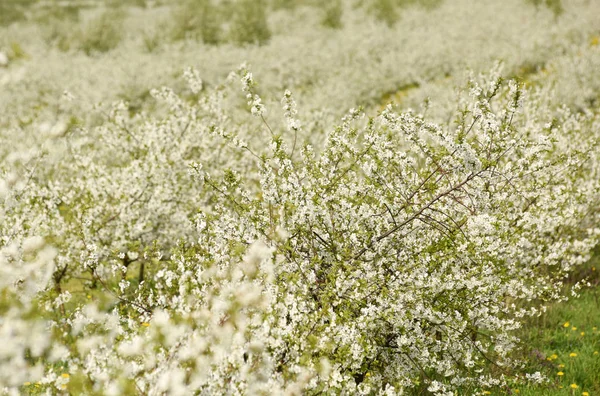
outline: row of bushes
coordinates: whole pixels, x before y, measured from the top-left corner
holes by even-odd
[[[291,10],[299,6],[310,6],[320,8],[321,25],[328,28],[338,29],[343,27],[344,1],[338,0],[323,3],[310,0],[260,0],[256,1],[248,0],[219,1],[209,0],[186,0],[169,6],[172,10],[168,21],[145,34],[144,39],[145,46],[150,52],[165,42],[186,39],[200,40],[208,44],[233,43],[237,45],[257,44],[262,45],[269,41],[272,34],[268,20],[269,13],[280,9]],[[47,40],[63,51],[77,49],[89,54],[111,50],[121,42],[127,29],[125,22],[126,11],[124,6],[147,6],[145,0],[134,0],[127,2],[105,2],[106,10],[85,23],[79,19],[81,9],[79,5],[49,4],[41,6],[34,0],[25,1],[1,2],[0,7],[0,25],[8,24],[28,18],[44,27]],[[389,26],[393,26],[400,18],[402,8],[412,6],[431,8],[438,6],[442,0],[362,0],[352,6],[362,8],[369,14]],[[526,0],[536,6],[546,5],[557,14],[563,11],[561,0]]]
[[[271,108],[268,116],[251,72],[244,65],[218,87],[204,87],[197,70],[185,71],[189,86],[181,95],[168,88],[151,91],[157,108],[148,114],[130,116],[125,103],[116,103],[97,128],[86,128],[73,122],[52,127],[38,150],[11,153],[0,166],[0,315],[0,331],[9,346],[0,353],[0,380],[11,392],[29,393],[37,384],[40,391],[90,394],[107,390],[105,394],[400,394],[411,391],[445,396],[543,378],[522,368],[516,331],[525,317],[536,316],[548,301],[560,300],[563,277],[586,260],[600,235],[597,228],[598,154],[594,145],[600,132],[597,116],[554,107],[546,96],[527,91],[514,82],[505,83],[496,69],[491,76],[471,78],[455,100],[454,123],[438,124],[415,112],[396,113],[390,106],[372,118],[353,108],[332,129],[322,130],[323,144],[311,145],[306,127],[313,120],[299,116],[293,95],[287,90],[281,100],[282,109]],[[237,120],[223,104],[240,95],[239,79],[251,113]],[[285,122],[273,122],[279,112]]]

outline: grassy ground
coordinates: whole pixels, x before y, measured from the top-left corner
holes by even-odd
[[[549,380],[545,383],[536,385],[532,384],[528,386],[518,385],[485,389],[466,387],[455,392],[456,396],[469,395],[486,395],[561,396],[600,396],[600,287],[600,249],[597,249],[595,256],[587,265],[572,274],[566,285],[565,294],[569,291],[574,283],[585,279],[592,285],[579,291],[579,297],[573,297],[568,301],[549,305],[545,313],[539,317],[526,321],[518,335],[523,343],[521,359],[527,362],[527,373],[539,372]],[[411,391],[409,395],[420,396],[431,395],[424,386]]]
[[[600,395],[600,291],[598,287],[600,280],[600,254],[596,254],[594,259],[572,277],[571,282],[584,278],[588,279],[592,286],[581,291],[580,297],[561,303],[551,304],[545,314],[524,324],[521,336],[527,348],[527,358],[530,363],[529,372],[539,371],[549,378],[550,382],[542,386],[516,387],[511,389],[491,390],[487,394],[507,395],[505,394],[562,396],[573,395],[589,396]]]

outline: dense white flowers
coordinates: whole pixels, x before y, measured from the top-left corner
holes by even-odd
[[[194,68],[186,68],[184,72],[184,76],[187,81],[188,85],[193,93],[197,94],[201,91],[203,87],[203,83],[200,77],[200,74],[198,70]]]
[[[242,91],[246,93],[247,103],[251,110],[251,114],[255,116],[262,117],[266,110],[259,95],[255,93],[255,89],[256,83],[251,72],[247,69],[249,65],[242,64],[238,70],[241,75]]]
[[[284,116],[286,120],[288,130],[295,132],[299,130],[301,126],[300,121],[296,118],[297,112],[296,103],[294,100],[290,91],[286,90],[283,97],[281,101],[282,107],[284,111]]]
[[[140,42],[126,41],[111,53],[90,57],[73,51],[68,59],[32,41],[29,53],[0,71],[0,393],[27,393],[31,384],[41,393],[172,394],[401,394],[412,391],[448,395],[468,389],[505,385],[509,380],[545,381],[540,373],[524,373],[516,333],[523,319],[543,312],[545,302],[562,299],[563,278],[588,259],[599,238],[598,215],[600,122],[595,102],[600,86],[592,77],[600,58],[596,45],[572,45],[565,32],[577,31],[585,38],[597,30],[596,3],[573,2],[562,20],[515,1],[446,2],[434,11],[410,8],[394,27],[374,25],[361,8],[344,7],[347,29],[314,35],[313,10],[304,8],[297,21],[284,10],[275,14],[272,40],[263,47],[212,47],[190,42],[165,46],[152,55],[138,53]],[[528,84],[503,79],[532,64]],[[227,77],[222,67],[241,63],[245,57],[253,62],[253,72],[245,63]],[[585,86],[580,95],[559,87]],[[462,82],[465,64],[476,70]],[[487,38],[494,46],[462,37]],[[498,57],[505,64],[486,71]],[[98,81],[77,76],[97,75]]]

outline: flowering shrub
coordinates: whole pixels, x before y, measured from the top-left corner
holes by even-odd
[[[70,91],[78,99],[70,105],[77,108],[77,117],[86,121],[97,113],[91,107],[99,101],[110,103],[122,97],[139,109],[152,102],[148,93],[151,88],[164,85],[179,88],[177,77],[184,65],[193,65],[201,71],[208,85],[217,84],[228,70],[246,60],[252,64],[255,75],[261,79],[261,92],[267,101],[288,89],[298,94],[298,107],[304,111],[306,122],[319,122],[319,128],[331,128],[348,108],[364,105],[368,112],[388,94],[413,85],[419,97],[401,104],[417,108],[427,96],[440,99],[433,102],[437,106],[452,106],[454,86],[461,83],[466,68],[485,72],[496,59],[504,61],[506,76],[520,75],[521,66],[542,70],[545,64],[563,56],[582,66],[588,64],[587,54],[578,56],[574,48],[588,42],[600,29],[597,16],[600,11],[600,2],[570,2],[565,5],[565,12],[558,20],[543,6],[538,11],[521,0],[442,2],[432,10],[411,6],[400,10],[399,21],[391,29],[364,13],[371,2],[360,8],[344,7],[343,28],[336,30],[320,27],[323,8],[298,6],[268,13],[268,26],[273,35],[263,46],[208,45],[191,40],[173,43],[168,28],[176,22],[165,9],[152,7],[127,13],[122,21],[117,20],[116,27],[124,29],[117,47],[107,52],[92,51],[95,55],[89,57],[79,49],[81,36],[65,33],[86,30],[87,22],[100,20],[101,11],[92,11],[77,24],[62,20],[58,25],[59,37],[48,37],[49,43],[39,40],[46,27],[25,25],[0,28],[0,49],[11,61],[9,68],[0,68],[0,133],[21,120],[28,124],[55,115],[54,103],[64,90]],[[221,11],[207,19],[224,28],[216,34],[219,41],[228,40],[232,20],[224,18]],[[578,86],[592,91],[596,84],[590,64],[591,75],[576,82]],[[559,90],[560,103],[571,104],[562,94],[567,93],[576,100],[580,88]],[[202,7],[196,7],[196,13],[187,12],[188,16],[199,23]],[[13,54],[13,44],[21,47],[23,56]],[[445,118],[437,119],[432,107],[428,113],[437,122],[445,122]],[[57,51],[56,46],[69,49],[68,54]],[[228,103],[224,106],[231,112],[235,111]],[[321,137],[316,129],[310,136]],[[178,8],[172,1],[169,8]],[[576,80],[567,74],[567,81]],[[306,134],[311,127],[306,123]]]
[[[562,0],[525,0],[529,3],[533,4],[536,8],[543,4],[543,5],[547,7],[557,16],[561,14],[564,10],[562,2]]]
[[[267,19],[267,1],[257,1],[237,0],[231,3],[211,0],[189,0],[175,8],[173,16],[173,39],[194,38],[200,39],[207,44],[214,44],[229,41],[238,45],[257,44],[265,44],[270,39],[271,35]]]
[[[324,14],[321,21],[322,25],[331,28],[336,29],[341,28],[343,24],[342,20],[343,8],[343,3],[339,0],[330,2],[330,4],[326,4],[323,10]]]
[[[495,387],[548,380],[522,358],[519,327],[544,311],[547,303],[565,300],[565,278],[578,277],[598,240],[598,151],[600,87],[596,77],[599,60],[597,2],[530,1],[536,5],[562,4],[560,19],[545,8],[528,6],[524,1],[371,1],[314,6],[313,2],[282,0],[267,2],[192,0],[159,8],[119,9],[116,20],[91,9],[65,26],[66,10],[56,12],[57,26],[13,24],[0,32],[0,394],[412,394],[488,393]],[[497,58],[506,66],[462,81],[464,68],[483,71]],[[164,32],[169,23],[178,25],[176,44]],[[252,61],[226,77],[222,72],[245,59]],[[565,371],[564,380],[586,389],[573,372]],[[43,20],[43,7],[31,11]],[[571,289],[575,295],[586,280]]]
[[[229,394],[371,393],[396,394],[415,388],[445,395],[462,386],[484,387],[504,384],[512,374],[542,382],[540,373],[522,373],[523,363],[513,357],[520,344],[514,334],[523,317],[540,314],[546,301],[564,299],[560,291],[563,278],[574,267],[586,261],[598,239],[596,203],[598,188],[596,142],[599,124],[593,113],[573,113],[510,81],[504,83],[497,69],[488,77],[472,77],[455,102],[453,120],[446,125],[428,121],[425,112],[394,112],[391,105],[372,118],[359,109],[350,110],[324,137],[324,144],[315,146],[304,128],[312,122],[301,118],[292,92],[286,90],[281,101],[282,122],[271,125],[278,111],[264,104],[252,73],[245,64],[220,85],[207,88],[195,69],[186,69],[187,88],[178,93],[166,87],[150,92],[155,101],[152,113],[129,114],[127,103],[117,102],[96,128],[84,127],[74,118],[47,128],[34,147],[7,155],[0,169],[1,229],[1,333],[0,371],[5,393],[32,391],[121,394]],[[240,101],[238,80],[246,97],[247,115],[229,112],[227,103]]]
[[[98,52],[106,52],[116,47],[120,41],[123,34],[122,23],[123,17],[122,12],[116,11],[106,11],[87,24],[82,34],[81,41],[79,44],[80,48],[88,55]]]
[[[200,39],[204,42],[210,44],[217,44],[221,38],[220,16],[217,11],[219,10],[212,1],[206,0],[190,0],[174,10],[173,21],[174,19],[173,36],[176,39],[181,39],[194,33],[199,32]]]

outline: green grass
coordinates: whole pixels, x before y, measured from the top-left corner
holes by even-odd
[[[585,391],[591,396],[600,395],[600,291],[598,287],[600,280],[600,255],[596,254],[595,258],[579,271],[575,272],[570,280],[571,283],[585,278],[593,285],[581,291],[579,298],[572,298],[566,302],[552,304],[548,308],[547,312],[538,318],[527,321],[522,330],[521,337],[524,343],[530,372],[539,371],[550,379],[550,382],[544,385],[521,387],[515,387],[511,389],[490,390],[490,394],[504,395],[509,394],[528,395],[585,395]],[[573,389],[572,384],[578,386]]]
[[[518,335],[522,342],[521,356],[516,356],[527,362],[526,373],[533,373],[538,371],[550,381],[539,385],[533,384],[525,386],[516,382],[509,386],[486,389],[468,387],[457,390],[456,395],[499,395],[548,396],[600,396],[600,287],[600,247],[598,247],[592,260],[571,274],[566,283],[564,294],[570,295],[569,289],[577,282],[583,280],[590,283],[591,287],[586,287],[579,292],[579,297],[572,297],[567,301],[548,305],[546,312],[539,317],[526,320]],[[411,395],[426,395],[422,389]],[[514,379],[506,378],[509,382]]]
[[[600,310],[598,304],[597,288],[582,292],[581,297],[568,302],[552,306],[547,313],[536,322],[531,323],[524,329],[525,333],[523,339],[530,348],[531,368],[538,370],[552,380],[548,386],[521,388],[519,394],[528,395],[580,395],[587,391],[590,395],[600,395],[600,330]],[[571,388],[571,384],[577,385],[576,389]]]

